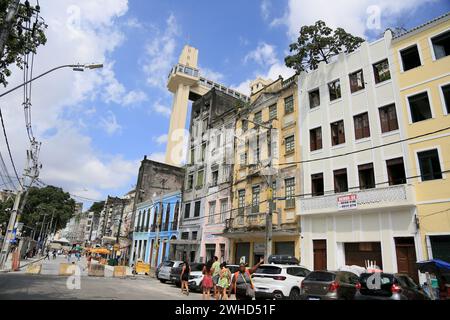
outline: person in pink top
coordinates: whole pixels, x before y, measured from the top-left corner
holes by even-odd
[[[210,300],[211,294],[211,290],[214,286],[212,276],[213,271],[212,268],[212,261],[209,261],[203,268],[202,272],[203,274],[202,286],[203,292],[203,300]]]

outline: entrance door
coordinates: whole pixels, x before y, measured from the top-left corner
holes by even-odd
[[[398,273],[408,274],[412,278],[413,278],[416,283],[419,283],[418,275],[418,271],[416,265],[417,260],[416,259],[416,253],[414,241],[414,237],[407,237],[405,238],[395,238],[397,261]]]
[[[241,260],[248,264],[249,262],[250,247],[250,243],[236,243],[235,254],[235,264],[239,264],[241,261]]]
[[[382,257],[381,246],[381,242],[358,242],[356,243],[345,243],[345,255],[346,265],[350,266],[354,265],[362,267],[366,267],[366,263],[370,261],[370,262],[374,263],[382,269],[383,269]]]
[[[214,244],[206,244],[205,247],[206,254],[206,258],[205,262],[211,261],[215,255],[216,247],[216,245]]]
[[[313,240],[314,265],[314,270],[327,270],[327,249],[326,240]]]

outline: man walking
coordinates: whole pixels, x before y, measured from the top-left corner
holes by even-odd
[[[213,263],[211,269],[212,273],[212,277],[214,289],[214,297],[217,301],[219,298],[219,292],[218,285],[220,277],[220,273],[221,269],[219,261],[217,256],[214,256],[213,259]]]

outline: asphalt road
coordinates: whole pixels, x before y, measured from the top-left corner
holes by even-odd
[[[192,293],[188,296],[182,295],[180,289],[171,284],[163,284],[156,280],[145,277],[128,278],[124,279],[116,278],[105,278],[81,277],[79,283],[81,289],[77,289],[77,282],[65,277],[50,275],[30,275],[14,273],[8,273],[6,274],[0,274],[0,300],[201,300],[201,295],[197,293]]]

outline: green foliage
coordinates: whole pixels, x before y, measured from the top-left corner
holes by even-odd
[[[332,57],[337,55],[341,52],[349,53],[359,48],[364,39],[351,35],[341,28],[334,30],[326,26],[325,22],[318,20],[315,25],[307,26],[303,26],[300,31],[300,34],[296,42],[290,45],[290,52],[295,54],[287,56],[285,59],[286,66],[295,69],[299,73],[304,71],[306,72],[317,69],[320,62],[330,63]]]
[[[4,224],[5,228],[8,224],[10,216],[10,211],[8,210],[12,209],[14,202],[14,197],[12,197],[3,202],[0,202],[0,225]]]
[[[23,55],[31,53],[36,53],[37,48],[41,45],[45,45],[47,41],[45,34],[46,25],[41,19],[35,24],[35,13],[33,10],[37,8],[30,5],[21,5],[19,8],[18,13],[13,20],[9,35],[6,41],[3,55],[0,58],[0,84],[7,85],[8,83],[6,79],[12,74],[9,67],[14,64],[22,70],[24,67]],[[2,33],[6,27],[5,21],[8,11],[8,9],[13,0],[0,0],[0,30]],[[32,22],[30,31],[23,27],[30,21]]]
[[[54,211],[54,222],[57,226],[57,230],[64,228],[74,213],[75,207],[75,201],[71,199],[69,193],[64,192],[61,188],[50,186],[43,188],[38,188],[34,187],[30,188],[27,200],[25,204],[23,212],[21,216],[21,222],[30,227],[34,227],[39,220],[41,214],[47,213],[48,220],[49,219]]]
[[[88,210],[94,213],[94,216],[99,216],[104,207],[105,203],[105,201],[100,201],[102,202],[96,202],[91,206],[92,207]]]

